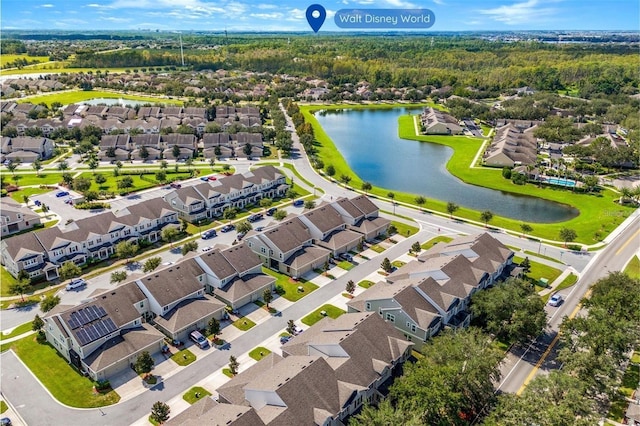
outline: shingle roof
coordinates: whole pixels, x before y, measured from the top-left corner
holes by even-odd
[[[323,205],[305,213],[302,215],[306,218],[323,234],[344,226],[345,224],[340,215],[334,208],[327,205]]]
[[[215,289],[215,295],[233,304],[237,302],[246,296],[260,291],[271,286],[275,283],[275,278],[269,275],[263,274],[254,274],[250,275],[246,275],[241,278],[237,277],[221,288]]]
[[[226,305],[208,296],[205,297],[196,299],[188,299],[180,303],[166,314],[156,317],[155,320],[161,327],[173,333],[180,331],[206,317],[222,311]]]
[[[203,283],[199,282],[197,277],[205,273],[197,263],[194,258],[189,258],[177,264],[164,268],[144,277],[138,281],[147,288],[152,297],[162,306],[165,306],[191,295],[203,289]]]

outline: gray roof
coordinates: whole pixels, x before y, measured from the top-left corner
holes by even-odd
[[[184,300],[166,314],[155,318],[155,322],[168,331],[174,333],[178,332],[206,317],[219,313],[225,308],[224,304],[208,296],[201,298]]]
[[[264,231],[263,236],[267,238],[280,250],[285,253],[300,247],[307,241],[312,239],[311,235],[307,227],[296,217],[283,223],[272,229]]]
[[[334,208],[329,205],[324,205],[316,208],[303,214],[310,222],[324,234],[344,226],[345,224],[340,215]]]
[[[232,304],[237,302],[248,295],[256,293],[261,296],[264,289],[272,287],[275,282],[275,278],[269,275],[263,274],[253,274],[249,275],[246,275],[241,278],[237,277],[225,285],[224,287],[215,289],[214,292],[216,296]]]
[[[232,267],[240,274],[260,266],[262,263],[259,257],[250,249],[246,243],[242,243],[223,251],[222,254]]]
[[[22,234],[7,238],[2,238],[2,243],[6,248],[7,252],[15,262],[16,261],[44,253],[44,249],[38,238],[36,238],[36,233],[30,232],[28,233]]]
[[[203,289],[203,283],[198,281],[197,277],[204,274],[204,272],[197,263],[194,258],[189,258],[177,264],[158,270],[154,273],[146,276],[139,280],[148,290],[153,298],[162,306],[165,306],[191,295]]]
[[[243,405],[223,404],[219,404],[209,397],[206,397],[192,405],[186,410],[164,423],[167,426],[199,426],[203,425],[212,426],[262,426],[264,424],[253,408]]]
[[[351,203],[355,206],[367,216],[378,213],[379,209],[366,195],[361,195],[351,199]]]

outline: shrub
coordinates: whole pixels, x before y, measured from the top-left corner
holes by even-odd
[[[78,209],[88,210],[95,209],[108,209],[110,208],[110,204],[101,202],[85,202],[74,205]]]

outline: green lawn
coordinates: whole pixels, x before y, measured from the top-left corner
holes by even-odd
[[[54,397],[63,404],[78,408],[92,408],[106,406],[114,404],[120,400],[120,396],[114,391],[103,394],[93,392],[93,382],[89,379],[80,375],[57,352],[49,343],[39,344],[33,336],[29,337],[13,342],[12,346],[17,355]]]
[[[24,196],[27,196],[31,198],[31,200],[37,199],[36,196],[52,191],[48,189],[32,188],[24,188],[17,191],[11,192],[10,195],[13,199],[21,203],[25,202],[24,201]]]
[[[186,366],[196,361],[197,357],[191,352],[187,349],[184,349],[172,355],[171,358],[176,363],[181,366]]]
[[[0,68],[5,68],[8,63],[14,62],[18,59],[23,59],[30,63],[30,62],[34,61],[38,63],[47,62],[49,61],[49,57],[45,56],[30,56],[26,54],[5,54],[3,53],[0,57]]]
[[[19,176],[18,185],[21,186],[54,185],[62,182],[62,173],[58,172],[43,172],[39,176],[36,174],[22,174],[17,171],[16,176]],[[6,177],[6,182],[13,184],[14,182],[13,176],[7,173],[3,172],[2,174]]]
[[[579,194],[567,189],[548,187],[539,188],[532,184],[520,186],[502,178],[501,169],[479,168],[470,168],[471,163],[483,143],[482,139],[462,136],[416,136],[412,115],[406,115],[399,118],[399,134],[402,138],[445,145],[454,149],[454,153],[447,165],[447,169],[455,176],[466,182],[502,191],[532,196],[574,206],[580,211],[580,216],[562,223],[535,223],[533,232],[535,236],[555,240],[559,240],[559,231],[564,226],[575,230],[578,236],[577,243],[591,244],[599,242],[635,210],[631,207],[621,206],[615,202],[617,198],[613,191],[605,189],[597,194]],[[325,165],[333,165],[337,176],[344,174],[352,177],[351,186],[359,188],[363,182],[351,169],[312,113],[318,110],[351,108],[351,105],[314,105],[300,107],[301,112],[313,127],[318,143],[318,157],[322,159]],[[494,216],[490,226],[502,227],[519,233],[521,221]],[[479,221],[480,212],[461,207],[456,213],[458,217]],[[427,205],[432,210],[446,214],[446,205],[448,200],[437,200],[429,199]],[[414,204],[416,194],[396,193],[395,201]],[[375,196],[386,197],[390,188],[375,188],[370,192]],[[363,109],[368,106],[358,106]]]
[[[200,400],[207,397],[213,395],[208,391],[201,387],[196,386],[191,388],[183,395],[183,399],[191,405]],[[195,396],[197,392],[198,396]]]
[[[381,253],[385,251],[386,250],[385,248],[377,244],[370,247],[371,249],[372,250],[377,253]]]
[[[354,268],[356,266],[352,263],[347,261],[342,261],[338,263],[337,262],[337,266],[343,269],[348,271]]]
[[[640,279],[640,260],[638,256],[634,256],[626,267],[624,272],[626,273],[633,278]]]
[[[549,284],[553,283],[560,275],[562,272],[561,270],[548,266],[529,259],[531,266],[531,271],[527,274],[527,278],[536,282],[537,283],[540,278],[546,278]],[[520,264],[524,259],[520,257],[516,256],[513,258],[514,263]]]
[[[119,181],[125,176],[121,174],[117,178],[113,173],[113,169],[107,171],[105,170],[97,172],[107,178],[106,182],[98,185],[95,181],[95,174],[91,172],[82,173],[81,177],[89,179],[92,183],[90,189],[97,192],[102,191],[113,192],[117,194],[121,191],[117,186]],[[155,174],[144,174],[142,179],[139,175],[126,175],[132,178],[133,186],[125,190],[128,192],[132,192],[151,188],[159,185],[162,183],[155,180]],[[183,170],[176,174],[171,167],[167,171],[167,180],[169,181],[187,179],[191,175]]]
[[[288,163],[283,163],[284,167],[292,171],[298,180],[301,181],[307,185],[309,187],[313,189],[314,185],[304,178],[295,168],[292,164]],[[317,188],[316,190],[316,194],[323,194],[324,192],[321,188]],[[297,192],[298,188],[298,187],[294,188]],[[278,165],[279,167],[279,164],[275,164]]]
[[[235,377],[231,374],[231,370],[228,368],[223,368],[222,373],[227,376],[231,378]]]
[[[251,319],[244,317],[242,317],[234,322],[233,325],[237,328],[243,331],[247,331],[248,330],[256,325]]]
[[[422,244],[421,247],[423,250],[427,250],[431,248],[438,243],[443,242],[447,243],[453,241],[453,238],[445,236],[437,236],[439,237],[435,237],[428,241]]]
[[[577,282],[578,278],[575,274],[571,273],[559,284],[555,290],[555,291],[559,291],[568,288],[572,286]]]
[[[53,92],[49,94],[34,97],[23,100],[22,102],[29,102],[35,104],[43,102],[49,105],[57,101],[64,105],[71,104],[98,98],[123,99],[126,105],[126,100],[147,102],[154,103],[162,103],[178,105],[183,105],[183,102],[175,99],[168,99],[160,97],[123,94],[97,90],[87,91],[77,90],[79,91],[72,91],[59,93]]]
[[[0,334],[0,341],[12,338],[28,332],[33,330],[32,329],[32,324],[31,322],[27,322],[17,327],[9,333],[7,334]]]
[[[406,264],[405,262],[398,260],[396,260],[392,262],[392,265],[397,268],[400,268]]]
[[[9,295],[9,286],[17,282],[17,281],[7,270],[3,265],[0,269],[0,295],[5,296]]]
[[[329,304],[325,304],[303,318],[302,318],[301,322],[306,325],[311,326],[325,317],[325,316],[320,313],[325,310],[327,316],[332,318],[336,318],[347,312],[335,306]]]
[[[543,255],[544,254],[539,254],[536,252],[525,250],[524,253],[544,259],[552,261],[558,263],[562,264],[564,263],[554,257]]]
[[[8,406],[6,402],[4,400],[0,400],[0,415],[8,410]]]
[[[359,282],[358,285],[359,286],[363,288],[367,289],[374,285],[375,283],[369,280],[363,280]]]
[[[259,361],[270,354],[272,352],[268,349],[263,347],[256,347],[256,348],[252,350],[249,352],[249,356],[253,359],[257,361]]]
[[[411,226],[401,222],[392,221],[391,224],[395,226],[397,230],[397,235],[402,235],[400,236],[408,237],[417,233],[419,230],[417,227]]]
[[[318,288],[318,286],[304,279],[294,280],[292,278],[268,268],[262,267],[263,272],[276,278],[276,288],[282,288],[283,292],[281,296],[290,301],[295,302]],[[302,287],[303,291],[299,291],[299,287]]]

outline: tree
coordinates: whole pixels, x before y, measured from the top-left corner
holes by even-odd
[[[363,182],[361,188],[364,192],[368,194],[368,190],[369,192],[372,188],[372,184],[369,182]]]
[[[327,165],[325,169],[326,173],[329,177],[333,177],[335,175],[336,171],[334,166],[330,164],[328,165]]]
[[[15,171],[17,167],[17,163],[12,160],[9,160],[8,164],[6,166],[9,171],[14,175],[15,175]]]
[[[39,177],[40,174],[40,170],[42,169],[42,165],[40,159],[36,158],[32,164],[32,167],[36,172]]]
[[[426,202],[427,201],[426,198],[420,195],[415,198],[415,202],[416,202],[422,211],[422,207]]]
[[[411,251],[414,253],[419,254],[422,249],[420,243],[417,241],[416,241],[412,244],[411,249]]]
[[[143,145],[140,149],[139,154],[140,158],[144,161],[146,161],[150,155],[148,150],[146,146]]]
[[[596,413],[595,401],[586,394],[586,387],[580,380],[563,371],[552,370],[549,375],[540,375],[535,377],[526,387],[521,395],[505,393],[499,396],[497,405],[483,423],[488,426],[552,425],[566,425],[585,426],[597,424],[599,419]]]
[[[384,400],[375,407],[366,404],[358,415],[352,416],[349,420],[349,426],[387,426],[392,425],[415,426],[422,426],[423,424],[416,413],[409,413],[395,409],[388,400]]]
[[[79,192],[83,193],[87,191],[91,186],[91,182],[88,178],[78,177],[73,180],[73,189]]]
[[[394,203],[395,195],[395,193],[393,192],[388,192],[387,196],[390,200],[391,198],[392,203]]]
[[[166,170],[168,167],[168,162],[166,160],[162,160],[160,163],[160,167],[162,170]]]
[[[459,208],[460,207],[456,204],[452,202],[448,202],[446,208],[447,212],[450,214],[450,218],[452,218],[453,213],[455,213]]]
[[[390,224],[387,230],[388,235],[392,235],[396,233],[397,233],[397,228],[394,224]]]
[[[60,303],[60,297],[56,295],[47,295],[40,303],[40,309],[44,312],[48,312]]]
[[[274,213],[273,217],[277,220],[280,221],[286,218],[287,214],[285,210],[278,210]]]
[[[63,171],[67,170],[69,167],[67,162],[66,161],[62,161],[57,165],[58,170]]]
[[[315,208],[315,202],[312,200],[306,200],[304,203],[304,208],[309,210]]]
[[[252,150],[252,146],[250,143],[246,143],[243,148],[243,152],[247,157],[251,156]]]
[[[91,156],[87,162],[87,164],[90,170],[92,170],[95,174],[95,169],[97,169],[99,165],[99,162],[95,155],[91,155]]]
[[[559,236],[562,241],[564,242],[564,246],[566,247],[568,242],[572,242],[577,238],[577,234],[575,230],[569,228],[563,227],[559,232]]]
[[[155,173],[155,177],[156,181],[163,183],[166,181],[166,175],[167,177],[166,171],[162,170],[160,170]]]
[[[63,263],[59,270],[59,275],[61,280],[65,280],[79,276],[82,272],[80,267],[73,262],[68,261]]]
[[[118,189],[125,189],[129,188],[133,186],[133,180],[131,176],[124,176],[122,179],[117,182],[117,185]]]
[[[74,179],[72,174],[68,172],[64,172],[62,175],[62,178],[64,185],[69,186],[71,186],[73,182]]]
[[[112,273],[111,272],[110,281],[112,283],[119,283],[123,281],[127,278],[127,274],[126,271],[116,271]]]
[[[157,256],[156,257],[152,257],[148,259],[147,260],[144,264],[143,267],[143,272],[148,273],[148,272],[152,272],[154,270],[160,265],[162,261],[161,257]]]
[[[263,292],[263,299],[266,304],[267,309],[269,309],[269,305],[272,300],[273,300],[273,296],[272,292],[270,288],[266,288]]]
[[[153,368],[155,363],[152,357],[148,351],[144,351],[137,356],[134,366],[135,371],[139,374],[143,374],[151,372]]]
[[[212,171],[214,170],[215,163],[215,159],[213,156],[209,161],[209,165]]]
[[[177,161],[180,156],[181,152],[181,150],[179,146],[178,145],[174,145],[172,148],[172,154],[173,156],[176,160]]]
[[[482,212],[480,216],[481,220],[485,223],[485,227],[487,227],[489,222],[491,221],[493,217],[493,213],[491,211],[487,210],[486,210]]]
[[[403,413],[418,413],[422,424],[433,425],[468,425],[474,413],[479,413],[485,405],[491,404],[495,398],[494,383],[500,379],[499,363],[504,355],[492,346],[490,338],[475,327],[470,329],[446,330],[437,337],[427,342],[422,349],[423,356],[414,363],[404,363],[404,375],[395,380],[390,390],[390,402]]]
[[[237,375],[238,373],[239,364],[236,358],[233,355],[229,357],[229,362],[228,366],[231,374],[233,376]]]
[[[346,284],[345,288],[346,292],[352,295],[355,291],[356,288],[353,280],[349,280]]]
[[[226,220],[233,220],[237,215],[237,209],[232,207],[227,207],[223,212],[223,219]]]
[[[236,229],[238,233],[246,233],[253,229],[251,223],[248,222],[248,221],[245,221],[241,222],[236,225]]]
[[[273,203],[273,200],[270,198],[262,198],[259,203],[262,208],[266,209],[270,208]]]
[[[296,326],[294,320],[290,319],[287,323],[286,332],[290,334],[290,335],[294,335],[296,330]]]
[[[165,241],[166,241],[170,242],[171,246],[172,247],[173,247],[172,242],[177,238],[179,233],[177,229],[173,226],[168,226],[163,229],[161,233],[161,238]]]
[[[132,259],[139,250],[139,245],[135,244],[130,241],[122,241],[116,245],[115,250],[115,254],[121,259],[127,259],[127,264]]]
[[[490,333],[496,336],[498,340],[509,343],[514,342],[522,344],[527,342],[541,334],[545,327],[547,318],[544,309],[545,303],[526,280],[510,278],[504,282],[486,290],[475,293],[472,297],[471,310],[479,323]]]
[[[94,177],[95,182],[100,185],[101,184],[105,183],[107,180],[107,179],[104,175],[97,173]]]
[[[526,223],[519,224],[522,231],[522,237],[524,237],[524,235],[529,233],[533,231],[533,229],[530,225]]]
[[[220,332],[221,328],[220,323],[216,318],[213,317],[209,320],[208,325],[208,334],[213,336],[213,340],[216,340],[217,336]]]
[[[528,257],[524,257],[526,258],[520,263],[520,267],[522,268],[523,272],[525,275],[529,273],[531,269],[531,263]]]
[[[352,179],[349,175],[343,174],[340,176],[340,180],[345,186],[349,184]]]
[[[159,424],[162,424],[168,420],[170,416],[170,408],[165,402],[158,401],[153,404],[150,417],[152,420]]]
[[[37,333],[42,333],[42,329],[44,328],[45,324],[44,322],[39,315],[36,314],[32,323],[32,331],[39,332]]]
[[[24,300],[24,293],[28,292],[30,288],[30,281],[27,279],[21,279],[9,285],[9,293],[16,295],[20,295],[22,303]]]
[[[184,256],[188,253],[192,251],[197,251],[198,247],[198,243],[195,241],[191,241],[186,243],[182,246],[181,253]]]
[[[390,273],[392,272],[394,268],[390,261],[386,256],[381,263],[381,267],[385,272]]]

